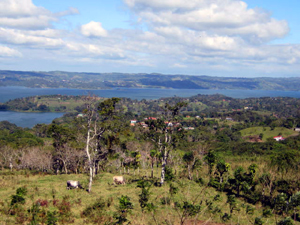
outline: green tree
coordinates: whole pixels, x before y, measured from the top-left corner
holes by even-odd
[[[185,163],[187,167],[188,171],[188,177],[191,181],[192,180],[192,176],[191,172],[192,168],[191,168],[193,163],[195,160],[194,153],[191,151],[187,152],[183,155],[183,160]]]
[[[55,123],[52,123],[48,128],[48,133],[53,139],[53,146],[55,150],[54,157],[54,162],[59,161],[62,163],[64,169],[66,174],[68,173],[68,167],[67,165],[69,160],[68,159],[70,155],[66,150],[67,148],[67,143],[68,143],[75,140],[75,135],[72,129],[69,128],[65,126],[59,125]],[[60,166],[58,165],[57,165],[56,166],[57,174]]]
[[[277,171],[282,173],[282,176],[292,170],[298,170],[298,165],[299,167],[298,159],[299,155],[296,151],[290,150],[286,150],[288,151],[285,151],[278,153],[275,155],[271,157],[271,162],[270,166],[276,169]]]
[[[209,168],[209,174],[211,177],[215,164],[216,166],[217,161],[217,157],[216,153],[210,150],[207,154],[204,159],[207,163]]]
[[[165,176],[166,168],[169,156],[171,151],[176,148],[176,144],[183,138],[183,129],[180,128],[178,122],[178,116],[181,108],[186,106],[188,104],[184,102],[179,102],[172,106],[167,103],[164,107],[164,115],[161,119],[155,120],[148,120],[147,122],[150,131],[148,135],[149,135],[151,140],[155,142],[160,153],[162,162],[161,169],[161,175],[160,184],[163,185],[165,180]]]

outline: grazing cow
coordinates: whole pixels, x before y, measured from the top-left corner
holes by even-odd
[[[81,186],[79,181],[68,180],[67,183],[67,190],[74,188],[79,188],[83,189],[83,187]]]
[[[114,176],[113,178],[114,184],[125,184],[125,180],[123,176]]]

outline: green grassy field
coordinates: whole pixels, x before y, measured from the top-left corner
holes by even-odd
[[[84,104],[84,101],[81,99],[74,99],[72,98],[65,100],[58,97],[44,97],[42,98],[35,98],[35,103],[37,103],[39,105],[43,104],[49,107],[51,111],[55,111],[55,109],[65,107],[64,111],[66,111],[70,112],[75,111],[75,108]]]
[[[88,193],[84,190],[80,189],[66,190],[66,180],[78,180],[82,183],[84,187],[87,187],[87,175],[82,174],[76,175],[49,175],[39,174],[33,175],[27,172],[23,171],[12,173],[8,171],[2,171],[0,183],[0,224],[31,224],[32,216],[32,206],[38,202],[47,202],[46,206],[40,206],[36,217],[40,224],[47,224],[45,217],[51,212],[56,212],[56,216],[58,220],[57,224],[106,224],[116,224],[114,216],[118,212],[119,198],[123,195],[128,196],[133,205],[133,209],[126,215],[131,224],[179,224],[182,218],[186,219],[183,224],[254,224],[255,217],[262,217],[262,208],[260,204],[256,205],[251,205],[237,198],[237,205],[238,210],[234,210],[231,218],[226,221],[221,220],[225,213],[230,214],[230,208],[225,194],[217,191],[205,185],[200,185],[194,181],[190,181],[185,178],[177,179],[171,185],[178,188],[177,194],[170,195],[170,183],[165,183],[164,187],[159,187],[151,186],[149,202],[154,204],[154,211],[142,211],[139,202],[139,197],[142,189],[137,187],[137,180],[141,179],[142,175],[147,175],[142,170],[140,175],[125,175],[128,184],[116,186],[112,184],[112,178],[114,174],[108,173],[104,173],[97,175],[93,183],[92,192]],[[26,203],[20,206],[21,213],[16,210],[15,215],[9,215],[11,196],[15,194],[17,189],[24,186],[29,191],[25,197]],[[185,201],[197,205],[201,205],[201,210],[197,213],[191,216],[183,217],[184,211],[178,209],[177,204],[183,204]],[[86,217],[83,213],[87,207],[92,206],[100,197],[110,206],[100,211],[95,210],[96,213]],[[263,218],[264,224],[275,224],[275,216],[268,218]],[[170,204],[162,204],[162,199],[170,199]],[[253,214],[246,213],[249,206],[254,209]],[[63,207],[63,203],[69,207]]]
[[[263,139],[261,140],[265,141],[269,138],[271,138],[275,136],[281,135],[285,138],[290,136],[294,136],[299,135],[299,132],[295,132],[293,129],[289,129],[282,127],[275,127],[272,131],[270,127],[250,127],[252,128],[247,128],[240,131],[243,137],[248,136],[260,135],[262,132],[263,136]]]

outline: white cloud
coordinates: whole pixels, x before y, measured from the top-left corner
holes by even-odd
[[[1,17],[8,17],[12,18],[17,17],[25,17],[37,15],[46,14],[51,14],[49,10],[43,9],[45,8],[35,6],[32,2],[32,0],[1,0],[0,5],[0,13]]]
[[[14,49],[12,49],[8,47],[4,46],[0,46],[0,57],[20,57],[23,55],[20,52]]]
[[[265,11],[255,8],[249,8],[245,2],[238,0],[123,0],[133,15],[133,29],[121,29],[104,30],[102,21],[93,21],[82,25],[77,29],[60,30],[54,27],[58,24],[61,28],[70,22],[63,16],[78,14],[78,10],[72,7],[65,11],[55,13],[33,4],[32,0],[0,0],[0,41],[4,46],[0,46],[0,57],[19,57],[23,55],[29,60],[51,61],[60,65],[64,63],[75,65],[94,65],[96,71],[100,65],[111,66],[111,71],[115,68],[140,68],[149,72],[172,72],[181,71],[188,75],[190,71],[195,71],[210,70],[219,72],[249,70],[273,71],[277,69],[281,71],[292,71],[297,68],[300,61],[300,45],[278,45],[270,44],[270,41],[284,37],[290,31],[286,20],[278,20]]]
[[[199,0],[187,1],[183,0],[169,1],[161,1],[157,0],[153,1],[139,0],[125,0],[129,7],[137,13],[139,17],[139,20],[146,22],[151,27],[164,26],[168,27],[171,26],[175,27],[176,26],[181,29],[189,29],[201,32],[212,34],[249,37],[250,41],[250,36],[260,40],[271,40],[277,38],[281,38],[289,32],[289,28],[286,21],[280,21],[273,18],[267,13],[258,9],[250,9],[245,2],[234,0]]]
[[[100,22],[99,22],[92,21],[87,24],[81,26],[81,32],[84,36],[91,37],[105,37],[107,36],[107,32],[102,26]]]
[[[4,42],[11,44],[22,45],[26,45],[32,47],[52,48],[56,48],[62,46],[64,43],[62,39],[58,38],[53,38],[45,37],[37,35],[31,35],[34,34],[38,34],[38,32],[37,31],[29,32],[17,30],[12,29],[0,28],[0,41],[1,39],[3,43]],[[41,31],[41,34],[45,33],[46,34],[48,33],[46,32]]]
[[[26,29],[43,29],[51,27],[53,22],[58,22],[60,18],[64,16],[69,15],[77,14],[78,10],[74,8],[71,8],[67,10],[62,12],[54,13],[42,7],[38,7],[33,4],[31,0],[0,0],[0,26],[9,28]]]

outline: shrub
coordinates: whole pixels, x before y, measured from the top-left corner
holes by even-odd
[[[171,202],[169,197],[162,197],[161,199],[160,197],[161,204],[164,205],[170,205],[170,201]]]
[[[27,188],[25,187],[21,187],[16,190],[16,194],[11,196],[11,206],[12,206],[19,203],[22,204],[26,203],[25,202],[25,198],[24,198],[27,193]]]
[[[57,214],[57,212],[56,211],[50,212],[52,211],[48,211],[47,214],[47,225],[56,225],[58,221]]]
[[[91,216],[96,210],[98,214],[99,213],[106,207],[106,203],[101,197],[99,198],[98,198],[94,204],[85,208],[83,212],[82,211],[82,216],[86,217]]]
[[[175,178],[175,176],[173,172],[172,168],[171,168],[167,166],[165,168],[165,181],[173,181]]]
[[[104,201],[103,198],[98,198],[95,202],[95,203],[90,206],[86,207],[82,213],[81,212],[81,217],[87,217],[87,220],[93,223],[98,224],[103,224],[106,222],[111,220],[111,217],[110,217],[105,214],[106,210],[105,209],[109,207],[110,207],[110,200]]]
[[[278,225],[294,225],[293,221],[290,217],[286,217],[286,218],[282,220],[279,222],[278,221]]]
[[[38,199],[35,204],[37,204],[43,207],[43,206],[48,207],[48,203],[49,204],[47,200],[44,200]]]

